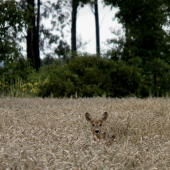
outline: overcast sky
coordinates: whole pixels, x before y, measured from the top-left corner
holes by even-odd
[[[95,18],[89,5],[88,6],[86,5],[85,7],[80,9],[78,13],[77,20],[77,36],[81,36],[83,42],[90,42],[83,48],[85,49],[79,49],[79,51],[84,52],[86,52],[94,54],[96,53],[96,46],[95,27]],[[101,2],[101,0],[99,0],[98,9],[99,7],[99,15],[100,33],[100,38],[101,50],[104,50],[108,48],[106,47],[108,46],[104,45],[107,39],[110,39],[114,37],[114,34],[112,34],[110,29],[112,28],[115,29],[121,29],[121,25],[119,24],[118,24],[117,20],[113,20],[114,17],[116,12],[119,10],[114,8],[114,9],[111,10],[110,7],[103,7],[103,5]]]

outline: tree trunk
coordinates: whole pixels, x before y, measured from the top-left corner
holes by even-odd
[[[96,52],[100,57],[100,40],[99,25],[99,21],[98,6],[98,0],[95,0],[95,18],[96,32]]]
[[[34,0],[27,0],[28,4],[29,17],[30,21],[29,26],[27,32],[27,58],[30,60],[31,64],[36,71],[38,71],[39,67],[40,67],[40,63],[39,48],[39,12],[40,2],[38,2],[38,9],[37,22],[37,26],[35,26],[35,10],[34,12],[35,5]]]
[[[39,27],[40,19],[40,0],[38,0],[38,4],[37,2],[38,6],[37,15],[37,23],[35,31],[35,57],[34,55],[35,59],[35,68],[38,72],[38,70],[40,66],[40,58],[39,43],[39,29],[40,25]]]
[[[71,36],[71,45],[72,57],[73,57],[75,52],[77,52],[76,41],[76,27],[77,15],[77,11],[78,5],[77,0],[72,0],[72,21]]]
[[[27,0],[28,4],[28,10],[30,17],[30,21],[29,26],[27,32],[27,57],[30,61],[33,67],[34,67],[34,34],[35,30],[34,32],[35,28],[35,15],[31,15],[34,14],[34,0]]]

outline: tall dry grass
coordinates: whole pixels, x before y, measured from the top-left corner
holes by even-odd
[[[96,170],[94,169],[115,170],[127,169],[144,170],[169,169],[170,167],[170,106],[170,98],[159,98],[139,99],[135,98],[121,99],[90,98],[84,99],[44,99],[38,98],[30,99],[4,98],[0,100],[0,169],[47,169],[51,170],[66,169],[83,169]],[[87,111],[97,118],[105,111],[109,112],[109,116],[103,127],[106,134],[106,138],[99,141],[96,137],[95,140],[90,130],[90,123],[86,121],[84,115]],[[111,136],[116,137],[111,145],[107,145]]]

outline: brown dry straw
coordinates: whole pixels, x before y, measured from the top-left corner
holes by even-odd
[[[51,169],[49,170],[58,169],[83,169],[96,170],[100,169],[109,170],[119,170],[123,169],[134,170],[150,169],[154,170],[159,169],[169,169],[170,167],[170,117],[170,98],[155,98],[141,99],[133,98],[115,99],[107,98],[61,99],[46,99],[36,98],[30,99],[8,98],[0,98],[0,169]],[[106,137],[100,141],[92,134],[89,122],[88,123],[83,115],[87,112],[91,113],[94,118],[99,118],[106,110],[109,114],[108,118],[103,124],[103,131]],[[114,136],[114,140],[108,145],[109,139]]]

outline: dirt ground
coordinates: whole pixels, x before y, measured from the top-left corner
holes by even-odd
[[[170,107],[170,98],[150,98],[146,99],[130,98],[125,99],[97,98],[63,99],[50,99],[34,98],[30,99],[22,98],[0,98],[0,169],[33,170],[65,170],[69,169],[95,170],[101,169],[108,170],[151,170],[170,169]],[[102,127],[106,137],[99,140],[92,134],[90,122],[85,119],[85,113],[89,112],[94,119],[98,119],[105,111],[108,112],[108,118],[104,123]],[[109,141],[114,135],[114,140]]]

